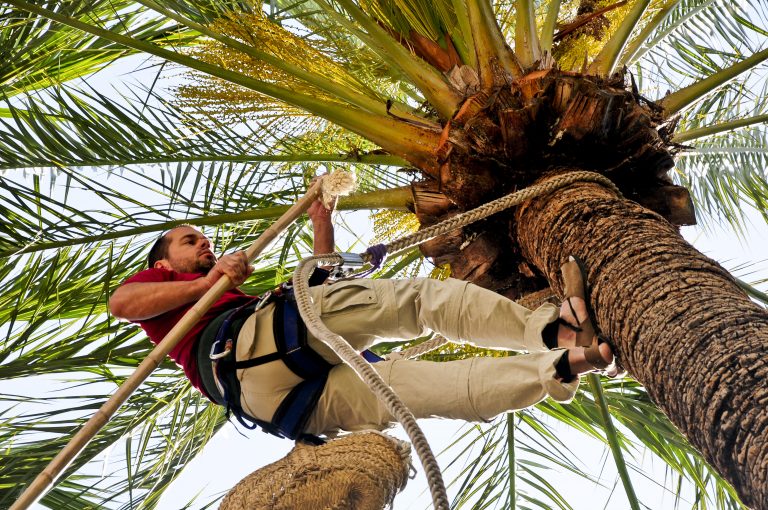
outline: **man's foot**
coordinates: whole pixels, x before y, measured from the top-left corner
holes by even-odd
[[[593,364],[593,360],[588,360],[585,353],[587,348],[579,347],[568,348],[568,362],[572,375],[580,375],[586,373],[597,371],[602,371],[609,376],[613,376],[612,369],[614,358],[613,351],[608,343],[604,342],[597,345],[597,352],[605,368],[600,368]]]
[[[609,344],[600,341],[586,299],[586,278],[583,266],[577,258],[570,257],[568,262],[561,267],[565,290],[565,299],[561,305],[559,320],[558,337],[558,346],[568,349],[568,360],[572,374],[576,375],[597,370],[604,370],[608,376],[616,375],[613,352]]]
[[[561,322],[558,328],[557,346],[564,348],[568,351],[567,358],[570,371],[573,376],[579,375],[601,369],[588,360],[585,354],[586,347],[576,345],[576,325],[580,323],[578,318],[587,316],[587,310],[585,302],[580,298],[572,297],[570,305],[566,302],[562,303],[559,317]],[[597,364],[607,366],[604,370],[606,375],[613,376],[613,365],[614,357],[612,349],[607,342],[598,342],[597,350],[602,362]],[[566,323],[573,327],[566,326],[562,323]]]

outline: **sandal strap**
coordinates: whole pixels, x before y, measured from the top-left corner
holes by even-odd
[[[582,330],[581,326],[584,322],[585,321],[580,321],[577,313],[573,305],[572,306],[571,297],[573,296],[566,297],[566,301],[575,320],[579,325],[579,330]],[[586,319],[584,320],[589,320],[589,317]]]
[[[572,331],[577,332],[577,333],[583,331],[582,327],[576,326],[575,326],[564,319],[560,317],[559,316],[556,320],[557,324],[561,325]]]

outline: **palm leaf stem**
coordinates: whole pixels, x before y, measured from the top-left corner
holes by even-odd
[[[21,0],[8,0],[16,7],[86,32],[164,59],[245,87],[295,106],[322,117],[365,137],[393,153],[405,155],[417,166],[429,168],[433,161],[432,152],[439,138],[439,129],[436,125],[434,130],[424,129],[425,123],[417,127],[382,115],[378,115],[298,93],[294,90],[284,88],[177,53],[140,40],[125,36],[37,6]]]
[[[644,29],[637,37],[637,43],[631,42],[622,60],[626,65],[630,65],[638,61],[646,53],[653,48],[665,37],[678,28],[685,26],[686,23],[697,14],[710,6],[715,0],[710,0],[686,12],[684,16],[668,27],[655,34],[655,37],[651,40],[646,40],[651,34],[646,34]],[[661,23],[670,12],[661,12],[648,24],[652,25]],[[681,0],[668,0],[674,6]],[[666,10],[666,7],[662,7],[662,11]]]
[[[387,53],[411,82],[424,93],[427,100],[438,112],[442,118],[447,119],[451,118],[462,98],[444,78],[441,73],[421,59],[411,54],[409,50],[397,41],[372,18],[350,0],[338,0],[338,4],[342,6],[379,46],[377,53]],[[325,1],[317,3],[325,4],[328,10],[332,9]]]
[[[482,88],[489,91],[495,86],[494,78],[496,73],[495,64],[499,64],[515,78],[523,77],[524,71],[517,56],[509,49],[499,28],[490,3],[484,0],[472,0],[467,2],[467,13],[474,41],[478,71]]]
[[[475,51],[477,64],[477,70],[481,84],[484,89],[490,90],[493,86],[493,70],[492,65],[495,55],[490,37],[483,21],[481,5],[486,2],[482,1],[471,1],[467,2],[467,13],[473,37]]]
[[[467,6],[464,0],[450,0],[455,12],[459,29],[461,32],[461,37],[465,47],[471,50],[461,55],[464,64],[477,68],[477,62],[476,55],[474,50],[475,46],[472,31],[467,12]],[[454,43],[456,38],[454,34]]]
[[[560,0],[551,0],[547,7],[547,13],[544,24],[543,24],[539,38],[542,52],[551,52],[552,48],[555,30],[560,9]]]
[[[367,47],[373,51],[385,65],[383,70],[387,73],[393,82],[407,82],[411,86],[410,79],[403,70],[400,63],[396,57],[388,53],[376,39],[361,29],[359,24],[353,20],[339,12],[324,0],[316,0],[322,11],[326,15],[339,25],[339,27],[344,29],[357,38]],[[407,87],[400,84],[399,88],[411,98],[420,103],[424,101],[424,96],[415,95],[411,87]]]
[[[620,64],[628,65],[632,63],[642,56],[650,46],[643,47],[650,37],[669,15],[675,7],[679,4],[681,0],[668,0],[665,4],[661,6],[656,14],[643,28],[638,35],[631,40],[628,44],[625,51],[620,60]]]
[[[736,63],[690,85],[668,95],[659,101],[659,105],[663,108],[664,114],[668,117],[680,111],[699,99],[742,73],[754,68],[768,59],[768,47]]]
[[[764,305],[768,305],[768,294],[761,291],[754,286],[736,277],[737,284],[752,298],[760,302]]]
[[[515,10],[516,14],[515,35],[515,53],[520,61],[521,65],[525,68],[532,66],[534,62],[540,59],[541,53],[541,47],[536,30],[536,22],[534,10],[534,2],[531,0],[517,0]]]
[[[0,252],[0,258],[18,254],[37,252],[48,249],[53,249],[103,241],[149,233],[165,231],[182,224],[189,224],[199,226],[205,226],[271,219],[279,216],[286,212],[290,205],[268,207],[236,213],[230,213],[186,218],[157,223],[133,228],[70,239],[38,243]],[[380,190],[367,193],[356,194],[340,198],[337,205],[336,210],[388,209],[407,210],[413,202],[412,192],[409,186],[399,188]]]
[[[273,162],[278,163],[322,162],[398,166],[403,167],[409,164],[400,157],[387,154],[329,154],[244,155],[176,156],[123,160],[100,160],[84,161],[74,165],[57,165],[51,164],[49,168],[58,168],[64,166],[91,167],[119,167],[140,165],[214,162],[251,163]],[[38,165],[19,166],[15,165],[0,165],[0,171],[12,170],[35,169],[42,168]]]
[[[281,59],[243,43],[233,38],[217,32],[203,25],[178,14],[162,6],[151,0],[137,0],[143,5],[188,27],[216,40],[253,58],[264,62],[284,72],[367,111],[382,115],[386,115],[386,101],[378,97],[376,93],[358,80],[355,80],[355,84],[366,93],[359,93],[349,87]],[[422,118],[413,114],[410,109],[401,105],[393,104],[392,109],[396,115],[414,120],[421,120]]]
[[[603,76],[608,76],[613,73],[630,36],[650,3],[650,0],[637,0],[621,23],[617,30],[603,48],[589,67],[587,72]]]
[[[696,148],[687,150],[678,154],[678,157],[687,157],[703,155],[731,155],[738,154],[755,155],[768,154],[768,147],[697,147]]]
[[[589,374],[587,378],[594,397],[595,403],[599,410],[602,418],[607,441],[612,453],[616,466],[618,472],[623,484],[630,506],[632,510],[640,510],[640,504],[638,500],[632,484],[620,446],[617,432],[613,424],[608,405],[602,387],[599,376],[595,374]]]
[[[514,420],[515,416],[515,412],[510,412],[506,414],[507,436],[508,466],[509,491],[508,494],[508,508],[511,510],[515,510],[516,506],[516,466],[515,443],[515,424]]]
[[[768,122],[768,113],[747,118],[739,119],[732,121],[715,124],[700,128],[688,130],[677,134],[672,138],[672,143],[684,143],[693,140],[720,133],[732,131],[736,129],[753,125]]]

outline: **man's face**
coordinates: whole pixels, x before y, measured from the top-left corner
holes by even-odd
[[[171,230],[167,235],[169,242],[167,258],[157,262],[154,267],[162,267],[179,272],[190,273],[208,273],[214,266],[217,260],[210,248],[210,241],[199,231],[191,227],[183,226]]]

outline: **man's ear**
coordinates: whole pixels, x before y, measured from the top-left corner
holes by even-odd
[[[153,268],[160,269],[172,270],[172,268],[170,264],[167,259],[161,259],[157,261],[156,261],[153,267]]]

